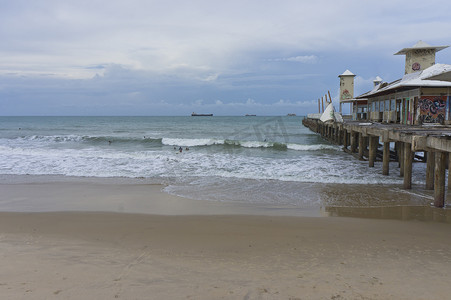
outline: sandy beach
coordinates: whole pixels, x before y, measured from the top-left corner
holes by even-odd
[[[451,291],[451,287],[446,279],[451,269],[451,224],[441,222],[411,221],[333,217],[289,216],[279,210],[251,206],[184,199],[161,192],[162,185],[95,183],[86,179],[78,181],[1,183],[0,244],[0,293],[3,299],[271,299],[447,299]],[[52,203],[59,203],[51,209]]]

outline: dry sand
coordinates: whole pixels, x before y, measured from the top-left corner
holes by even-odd
[[[451,225],[447,223],[329,217],[300,217],[226,214],[213,215],[215,211],[228,212],[232,208],[218,204],[210,206],[207,214],[169,215],[141,214],[122,212],[0,212],[0,294],[2,299],[325,299],[449,299],[451,292],[449,273],[451,269]],[[42,200],[47,203],[57,202],[63,199],[91,199],[91,195],[110,197],[111,185],[75,183],[0,184],[2,203],[34,203],[29,198]],[[154,186],[146,190],[147,199],[153,201],[168,199],[176,211],[188,203],[195,206],[200,203],[166,195]],[[136,199],[136,186],[126,184],[120,188],[118,202]],[[131,208],[123,207],[124,212]]]

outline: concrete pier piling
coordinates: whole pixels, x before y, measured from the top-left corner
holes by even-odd
[[[371,136],[369,139],[369,158],[368,156],[369,162],[369,167],[374,167],[374,165],[376,158],[376,154],[378,142],[378,137]]]
[[[426,178],[426,184],[425,188],[428,190],[433,190],[434,188],[434,180],[435,160],[435,153],[431,151],[429,151],[428,153],[427,151],[427,155]]]
[[[383,163],[382,174],[385,175],[389,175],[389,170],[390,152],[390,142],[384,142],[383,149]]]
[[[439,207],[444,207],[445,193],[445,164],[446,154],[443,152],[436,152],[435,154],[435,158],[434,193],[434,206]]]
[[[434,191],[434,207],[446,207],[446,191],[451,190],[451,175],[446,183],[446,167],[451,165],[451,127],[443,125],[439,126],[419,126],[394,124],[368,123],[361,124],[356,121],[352,121],[324,123],[316,119],[304,118],[303,125],[318,133],[324,138],[333,143],[343,146],[343,150],[348,152],[362,160],[368,160],[368,167],[380,167],[382,175],[389,175],[390,161],[397,161],[400,175],[403,179],[403,189],[412,189],[413,162],[426,162],[425,189]],[[382,165],[375,164],[377,159],[382,159]],[[382,143],[380,151],[378,143]],[[394,149],[389,148],[392,143]],[[424,151],[424,158],[420,155]]]
[[[411,150],[411,144],[407,143],[404,143],[404,152],[403,157],[404,163],[403,161],[404,169],[404,189],[411,189],[412,187],[412,166],[413,154]]]

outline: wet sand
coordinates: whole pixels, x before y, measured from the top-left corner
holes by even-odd
[[[162,193],[159,185],[92,183],[77,181],[18,183],[1,184],[0,210],[12,210],[20,204],[24,212],[0,212],[0,295],[6,299],[263,299],[446,299],[451,292],[447,278],[451,269],[451,225],[447,223],[334,217],[287,216],[284,209],[270,209],[266,207],[256,207],[182,199]],[[39,202],[42,211],[58,202],[57,208],[66,211],[36,212]],[[111,211],[100,212],[106,205]],[[78,200],[78,206],[74,207],[70,203]]]

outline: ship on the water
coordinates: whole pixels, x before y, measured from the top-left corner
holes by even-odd
[[[213,114],[198,114],[194,112],[190,115],[193,116],[213,116]]]

